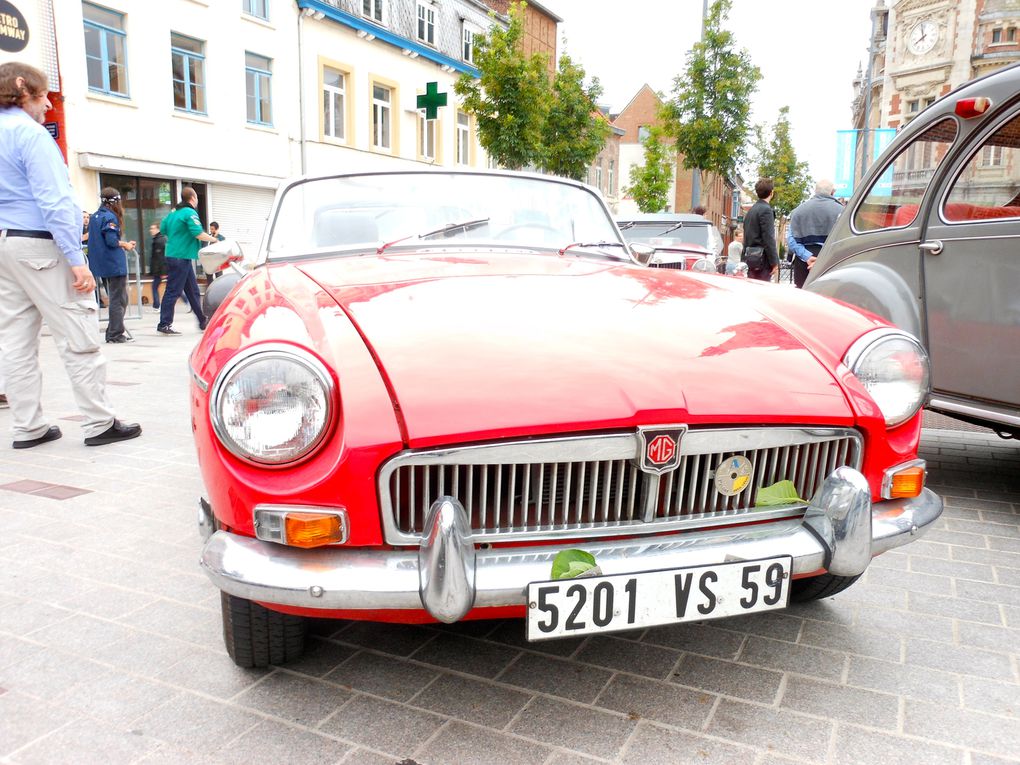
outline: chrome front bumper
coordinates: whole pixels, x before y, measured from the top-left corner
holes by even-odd
[[[552,561],[562,545],[477,550],[468,540],[469,529],[466,515],[458,500],[446,496],[432,505],[419,549],[384,550],[348,548],[297,549],[217,530],[208,537],[200,563],[215,585],[229,594],[263,603],[329,610],[426,610],[439,621],[455,622],[473,608],[524,605],[529,582],[549,580]],[[916,498],[884,501],[872,506],[868,484],[858,471],[841,466],[831,474],[809,504],[803,518],[698,532],[600,541],[572,545],[590,552],[606,575],[792,555],[794,576],[824,570],[845,577],[863,573],[872,557],[916,539],[942,514],[943,500],[927,488]]]

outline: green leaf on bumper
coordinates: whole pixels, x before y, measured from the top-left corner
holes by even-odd
[[[807,501],[798,496],[796,488],[792,481],[784,480],[776,483],[770,486],[762,487],[758,490],[755,506],[775,506],[791,504],[805,504]]]
[[[553,560],[551,575],[552,580],[574,578],[596,567],[596,560],[591,554],[579,549],[561,550]]]

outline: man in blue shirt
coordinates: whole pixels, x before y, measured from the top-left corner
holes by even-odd
[[[34,447],[61,438],[60,427],[47,423],[41,408],[42,379],[38,357],[40,325],[45,319],[69,377],[78,407],[84,415],[85,445],[96,446],[138,437],[141,426],[117,421],[105,391],[105,360],[99,350],[97,304],[92,295],[96,285],[82,251],[81,211],[73,195],[63,159],[52,137],[41,125],[50,106],[45,73],[19,61],[0,64],[0,339],[15,449]]]

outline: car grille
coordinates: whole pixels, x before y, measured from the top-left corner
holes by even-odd
[[[658,268],[664,268],[684,270],[685,268],[685,262],[682,260],[679,261],[669,262],[654,262],[649,264],[650,266]]]
[[[682,439],[678,468],[661,476],[642,471],[637,464],[641,443],[636,433],[527,441],[403,453],[388,461],[380,472],[379,485],[387,541],[394,544],[418,544],[431,503],[443,495],[453,496],[464,505],[476,541],[569,536],[604,536],[726,524],[750,515],[756,520],[791,516],[791,506],[756,508],[757,489],[785,479],[793,481],[799,497],[809,499],[833,469],[842,466],[861,467],[861,438],[855,430],[781,428],[763,429],[688,430]],[[749,488],[730,498],[716,491],[714,477],[717,466],[737,454],[749,459],[752,469]]]

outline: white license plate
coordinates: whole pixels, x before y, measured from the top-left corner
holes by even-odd
[[[790,555],[765,559],[596,577],[529,583],[528,592],[527,640],[532,641],[575,635],[633,629],[689,621],[697,621],[784,608],[788,604],[792,565]]]

